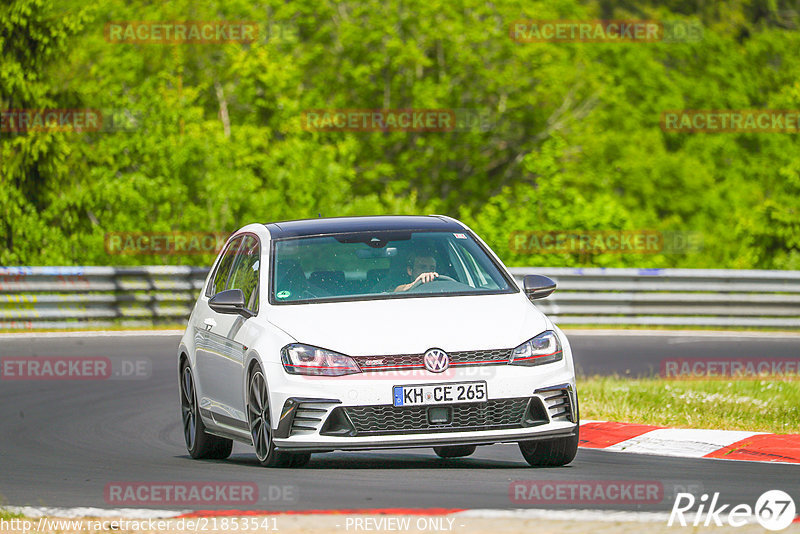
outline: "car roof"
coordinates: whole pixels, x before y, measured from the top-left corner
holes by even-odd
[[[407,216],[384,215],[380,216],[340,217],[308,219],[278,222],[265,224],[273,239],[343,233],[401,230],[430,231],[465,231],[464,227],[454,220],[438,216]]]

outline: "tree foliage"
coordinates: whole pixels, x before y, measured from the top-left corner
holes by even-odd
[[[511,264],[800,269],[800,160],[796,133],[666,133],[659,127],[660,112],[670,109],[800,109],[799,7],[780,0],[698,1],[519,0],[434,2],[418,0],[318,1],[178,0],[171,2],[108,0],[89,5],[78,1],[10,0],[0,6],[0,109],[100,109],[108,120],[100,131],[0,133],[0,265],[208,263],[208,257],[110,256],[103,245],[108,232],[232,231],[247,223],[318,216],[395,213],[440,213],[461,217]],[[513,231],[614,229],[696,233],[702,236],[702,249],[683,254],[529,254],[512,251],[508,243]],[[517,43],[509,37],[509,24],[518,19],[601,19],[650,19],[701,26],[701,39],[648,43]],[[483,126],[444,132],[316,132],[302,128],[303,110],[401,108],[468,110],[484,118]],[[111,21],[246,20],[260,23],[259,37],[254,43],[128,44],[107,41],[103,28]]]

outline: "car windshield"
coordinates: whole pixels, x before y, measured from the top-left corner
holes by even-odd
[[[382,231],[281,239],[273,242],[273,279],[271,284],[272,302],[277,303],[326,301],[333,300],[391,298],[404,296],[457,295],[513,292],[517,290],[481,246],[467,233],[416,231]]]

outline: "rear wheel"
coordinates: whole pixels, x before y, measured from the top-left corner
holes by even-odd
[[[459,445],[457,446],[450,446],[434,447],[434,451],[440,458],[451,458],[466,457],[472,455],[476,450],[476,445]]]
[[[247,410],[249,427],[255,450],[259,463],[265,467],[302,467],[309,462],[311,453],[292,453],[276,450],[273,440],[267,387],[265,378],[260,368],[256,367],[252,373],[249,381]]]
[[[537,467],[558,466],[562,466],[572,462],[576,455],[579,441],[579,428],[576,428],[574,436],[549,440],[531,441],[519,442],[519,448],[526,461],[532,466]]]
[[[199,414],[195,385],[192,372],[188,362],[184,361],[181,367],[181,406],[183,429],[187,449],[193,459],[224,459],[230,456],[233,445],[232,440],[223,438],[206,433],[206,428]]]

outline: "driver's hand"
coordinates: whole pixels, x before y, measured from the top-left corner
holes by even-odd
[[[402,292],[407,291],[417,286],[417,285],[430,282],[436,279],[439,275],[435,272],[427,272],[419,275],[414,281],[410,283],[397,286],[394,291],[397,292]]]
[[[432,281],[436,279],[439,275],[435,272],[428,272],[426,273],[421,273],[416,279],[412,285],[427,283]]]

